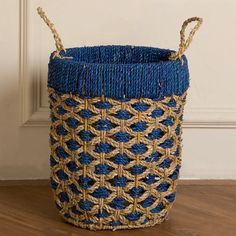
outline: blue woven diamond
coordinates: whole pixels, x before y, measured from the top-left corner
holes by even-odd
[[[123,224],[119,221],[111,221],[109,224],[109,225],[114,226],[119,226]]]
[[[87,219],[86,219],[82,221],[84,224],[88,225],[93,223],[91,220]]]
[[[108,212],[106,210],[102,210],[100,213],[100,211],[94,215],[98,218],[105,218],[109,216]]]
[[[176,196],[176,193],[174,192],[169,195],[165,197],[170,203],[174,201]]]
[[[53,156],[50,156],[50,167],[52,167],[58,164],[58,163]]]
[[[66,164],[66,165],[68,169],[72,172],[76,172],[78,169],[78,167],[74,161],[71,161]]]
[[[129,163],[129,159],[127,155],[125,154],[124,154],[119,153],[115,155],[114,158],[113,162],[116,164],[121,165],[127,165]]]
[[[56,133],[59,135],[64,136],[68,134],[68,131],[62,126],[64,125],[58,125],[56,128]]]
[[[145,208],[149,207],[155,202],[155,198],[152,196],[150,196],[148,197],[140,203],[143,208]]]
[[[91,110],[87,109],[82,109],[82,110],[78,112],[80,113],[78,113],[80,117],[84,119],[88,119],[92,117],[93,116],[93,112]]]
[[[109,165],[105,164],[97,164],[95,167],[95,174],[104,175],[109,174],[111,170]]]
[[[97,145],[96,143],[95,149],[94,151],[98,153],[107,153],[111,152],[113,148],[110,144],[106,143],[98,143]]]
[[[143,180],[146,184],[150,185],[158,181],[159,179],[157,175],[153,174],[148,174]]]
[[[78,120],[77,120],[74,118],[68,118],[66,121],[67,125],[71,128],[76,129],[77,128],[79,124]]]
[[[153,153],[149,156],[145,158],[145,161],[148,162],[156,162],[160,159],[161,155],[159,152],[155,152]]]
[[[79,103],[72,98],[68,98],[65,100],[65,104],[68,106],[72,107],[76,107],[78,104]]]
[[[82,152],[78,155],[80,163],[86,165],[90,164],[91,163],[93,159],[91,155],[87,153],[83,152]]]
[[[57,108],[57,112],[59,115],[63,115],[67,113],[67,112],[60,104]]]
[[[158,108],[154,110],[153,111],[151,115],[152,118],[156,118],[161,117],[164,113],[164,111],[162,109]]]
[[[146,191],[142,188],[144,187],[139,187],[141,186],[137,187],[134,187],[130,189],[129,193],[131,197],[136,198],[138,198]]]
[[[58,170],[56,173],[59,179],[62,180],[68,180],[69,178],[67,174],[62,170]]]
[[[176,107],[176,101],[173,99],[171,99],[167,104],[168,107]]]
[[[147,150],[146,144],[142,143],[137,143],[133,145],[130,151],[135,154],[144,154]]]
[[[52,178],[50,178],[50,182],[51,188],[55,190],[56,188],[57,190],[58,183]]]
[[[149,140],[153,140],[162,138],[164,134],[164,133],[161,129],[157,128],[159,129],[153,129],[151,133],[149,133],[147,137]]]
[[[135,221],[139,220],[139,218],[143,215],[139,212],[132,212],[126,216],[127,219],[131,221]]]
[[[69,198],[66,192],[60,192],[59,195],[58,195],[61,202],[69,202]]]
[[[178,114],[182,111],[181,110],[180,108],[176,109],[173,111],[177,114]]]
[[[91,204],[93,203],[88,200],[80,200],[79,205],[82,210],[86,211],[90,211],[93,204]]]
[[[158,192],[166,192],[170,186],[171,185],[167,182],[163,182],[156,188]]]
[[[173,145],[173,139],[166,139],[162,144],[161,142],[160,146],[165,149],[167,148],[171,148]]]
[[[179,171],[180,167],[178,164],[177,166],[173,173],[171,175],[167,176],[173,180],[176,180],[177,179],[179,175]]]
[[[93,127],[98,130],[101,131],[107,131],[113,128],[111,121],[107,120],[99,120],[93,124]]]
[[[115,176],[112,180],[112,185],[118,187],[125,187],[127,184],[127,178],[123,176]]]
[[[132,104],[132,107],[136,110],[140,112],[143,112],[147,110],[150,106],[151,105],[142,102],[139,102]]]
[[[57,118],[53,115],[51,115],[50,117],[51,119],[52,124],[53,123],[57,121],[59,119]]]
[[[69,150],[73,151],[77,150],[80,146],[78,142],[74,140],[70,139],[72,140],[67,141],[66,143]]]
[[[109,205],[113,208],[116,209],[124,209],[126,208],[128,203],[124,198],[120,197],[115,197]]]
[[[117,132],[114,136],[114,140],[118,142],[128,142],[130,139],[130,137],[128,133],[126,132],[119,131],[121,132]]]
[[[78,181],[80,186],[84,189],[88,189],[88,188],[92,187],[93,183],[94,185],[94,180],[92,178],[88,177],[80,176]]]
[[[70,188],[72,192],[76,194],[77,195],[81,194],[82,193],[78,190],[76,185],[72,183],[72,184],[69,185]]]
[[[80,137],[82,141],[91,141],[93,137],[93,134],[89,131],[83,130],[78,133],[78,134]]]
[[[98,187],[100,188],[95,189],[93,193],[91,195],[96,198],[107,198],[110,194],[109,190],[107,188],[103,187]]]
[[[179,145],[176,150],[173,154],[174,156],[178,157],[180,155],[181,147]]]
[[[164,208],[164,207],[163,203],[159,203],[161,204],[158,204],[155,208],[151,209],[151,213],[157,213],[161,212]]]
[[[168,158],[166,159],[160,164],[159,163],[159,167],[164,168],[169,168],[171,163],[172,163],[172,160]]]
[[[149,220],[148,218],[145,218],[142,224],[146,224],[150,221]]]
[[[50,137],[50,145],[53,145],[57,142],[51,134]]]
[[[66,159],[69,155],[64,149],[64,148],[60,146],[58,147],[57,147],[55,151],[56,151],[56,155],[60,158],[62,159]]]
[[[180,135],[180,131],[181,131],[180,125],[178,125],[175,131],[176,133],[176,135]]]
[[[125,110],[119,110],[115,115],[115,117],[121,120],[127,120],[131,118],[132,116],[132,115],[129,111]]]
[[[160,122],[162,123],[162,124],[166,126],[172,126],[174,123],[173,118],[169,116],[164,120]]]
[[[101,109],[110,109],[112,106],[109,102],[99,101],[94,104],[96,108]]]
[[[68,219],[69,218],[71,218],[69,214],[67,213],[66,212],[63,216]]]
[[[72,213],[76,214],[77,215],[81,215],[83,213],[77,209],[76,206],[73,206],[71,209]]]
[[[138,175],[143,173],[146,169],[147,168],[142,165],[133,165],[135,166],[131,167],[131,174],[134,175]]]
[[[143,121],[139,121],[141,122],[137,122],[135,123],[130,126],[133,131],[138,132],[142,132],[146,130],[147,128],[147,123]]]

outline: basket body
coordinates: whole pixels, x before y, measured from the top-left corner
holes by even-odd
[[[94,230],[105,229],[116,229],[146,227],[161,223],[166,217],[173,203],[176,193],[176,183],[181,163],[181,127],[186,93],[189,83],[187,60],[182,66],[180,61],[168,61],[169,50],[140,47],[120,46],[105,46],[99,47],[69,49],[67,54],[73,57],[75,61],[68,59],[51,58],[49,65],[49,79],[48,83],[51,114],[51,129],[50,133],[51,151],[50,163],[51,167],[51,183],[57,207],[65,220],[77,226]]]

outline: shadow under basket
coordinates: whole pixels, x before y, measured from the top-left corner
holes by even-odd
[[[57,46],[57,51],[52,54],[49,64],[48,85],[51,114],[51,125],[50,134],[51,154],[50,158],[51,172],[51,186],[53,190],[56,205],[64,219],[74,225],[93,230],[110,229],[127,229],[151,226],[161,223],[168,215],[176,196],[176,182],[181,164],[181,129],[186,93],[189,86],[189,76],[187,60],[180,48],[176,59],[176,52],[170,50],[147,47],[129,46],[101,46],[72,48],[65,50]]]

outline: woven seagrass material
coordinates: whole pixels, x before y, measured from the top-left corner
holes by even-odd
[[[63,45],[60,37],[55,27],[54,26],[54,25],[49,19],[46,15],[42,8],[38,6],[37,11],[40,16],[50,29],[53,35],[55,41],[56,51],[54,54],[54,57],[58,57],[62,58],[60,54],[61,51],[66,51]]]
[[[184,62],[183,58],[184,53],[188,48],[192,41],[195,34],[202,24],[203,23],[203,19],[199,17],[191,17],[183,22],[180,33],[180,41],[179,48],[177,52],[172,52],[170,56],[169,57],[170,60],[173,60],[180,59],[183,65]],[[50,29],[53,35],[55,41],[56,49],[57,49],[53,56],[55,57],[62,58],[67,58],[60,54],[62,50],[63,51],[66,52],[58,33],[53,24],[46,15],[42,8],[38,6],[37,11],[39,15],[44,21]],[[192,23],[195,22],[196,24],[190,32],[188,37],[189,38],[185,39],[185,32],[190,23]]]
[[[48,81],[51,115],[51,129],[50,133],[51,153],[50,161],[51,169],[51,184],[54,194],[56,205],[65,220],[77,226],[94,230],[135,228],[151,226],[158,224],[165,220],[175,199],[176,191],[176,182],[181,164],[181,129],[186,93],[189,86],[189,75],[187,59],[183,54],[189,46],[195,33],[202,23],[202,19],[197,17],[190,18],[183,23],[180,33],[180,43],[178,52],[172,50],[138,46],[97,46],[65,49],[59,36],[54,26],[47,17],[42,9],[38,7],[38,13],[48,26],[53,34],[56,45],[56,51],[51,54],[49,64]],[[185,40],[185,32],[187,27],[192,21],[197,23]]]
[[[192,41],[195,34],[202,24],[203,23],[203,19],[198,17],[192,17],[183,22],[183,24],[180,33],[180,41],[179,48],[177,52],[173,52],[169,58],[171,60],[173,60],[180,59],[183,65],[184,61],[182,57],[184,54],[184,53],[188,48]],[[188,25],[193,22],[196,22],[196,24],[190,32],[188,37],[189,38],[185,39],[185,32],[187,28]]]
[[[53,89],[49,89],[52,125],[50,134],[51,140],[51,185],[54,191],[55,201],[63,217],[69,222],[81,227],[94,230],[105,229],[118,229],[144,227],[161,223],[166,217],[175,198],[176,178],[177,180],[181,161],[180,157],[181,151],[181,128],[183,109],[186,95],[167,97],[160,101],[145,98],[122,101],[101,97],[82,99],[78,95],[66,94],[60,95]]]

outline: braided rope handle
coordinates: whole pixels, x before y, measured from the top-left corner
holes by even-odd
[[[180,59],[183,65],[183,60],[182,56],[183,56],[185,51],[187,50],[191,43],[195,34],[202,24],[203,23],[203,19],[198,17],[193,17],[184,21],[180,32],[180,41],[179,48],[177,52],[173,52],[170,56],[169,59],[171,60],[175,60]],[[192,30],[191,30],[187,39],[185,39],[185,32],[187,28],[188,25],[193,22],[196,22],[196,24]]]
[[[61,50],[62,51],[66,52],[66,50],[63,45],[62,42],[62,41],[56,29],[55,28],[54,24],[52,23],[46,15],[42,8],[38,6],[37,11],[39,15],[44,21],[50,29],[53,35],[55,42],[56,48],[56,52],[55,52],[53,57],[65,58],[60,55]]]
[[[191,43],[196,32],[200,27],[203,22],[202,18],[197,17],[193,17],[188,19],[183,23],[180,33],[180,42],[178,51],[171,54],[169,58],[171,60],[175,60],[180,59],[183,65],[183,59],[182,57],[184,53],[188,48]],[[40,16],[44,21],[50,29],[53,35],[55,42],[56,47],[56,51],[54,55],[54,57],[64,58],[68,58],[60,55],[61,50],[62,51],[66,52],[66,50],[63,45],[60,37],[54,25],[49,19],[41,7],[37,7],[37,11]],[[197,22],[193,29],[191,30],[187,39],[185,39],[185,32],[188,25],[193,22]]]

